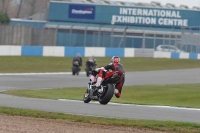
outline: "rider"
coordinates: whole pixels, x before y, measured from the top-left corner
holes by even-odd
[[[120,64],[120,57],[116,56],[113,56],[111,60],[111,63],[103,67],[101,67],[99,72],[97,76],[98,76],[97,78],[96,87],[99,87],[100,86],[102,82],[104,77],[102,76],[104,75],[103,72],[104,69],[108,70],[117,71],[119,71],[117,72],[121,75],[119,80],[117,82],[115,86],[115,90],[114,92],[116,97],[119,98],[121,95],[122,89],[125,79],[125,72],[124,68],[122,64]]]
[[[89,64],[92,64],[94,67],[95,69],[97,64],[96,61],[96,60],[94,56],[92,56],[88,58],[86,62],[86,67],[88,63]]]
[[[82,58],[80,53],[77,53],[75,57],[73,58],[72,65],[73,66],[75,61],[79,62],[78,63],[79,69],[80,71],[80,66],[82,66]]]
[[[96,67],[97,63],[97,62],[94,56],[93,56],[91,58],[94,62]]]

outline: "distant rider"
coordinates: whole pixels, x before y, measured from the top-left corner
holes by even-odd
[[[73,58],[72,65],[73,66],[74,65],[78,65],[79,71],[80,69],[80,68],[82,65],[82,58],[80,53],[76,53],[78,54]]]
[[[96,61],[95,57],[93,56],[91,57],[89,57],[86,62],[86,69],[89,65],[93,66],[93,69],[95,69],[97,64]]]

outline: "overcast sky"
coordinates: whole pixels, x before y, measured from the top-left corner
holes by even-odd
[[[138,2],[145,2],[150,3],[151,1],[155,1],[160,2],[160,3],[165,5],[167,3],[172,3],[176,5],[177,6],[184,5],[188,5],[191,9],[193,6],[197,6],[200,7],[200,0],[116,0],[117,1],[123,1]],[[114,0],[112,0],[114,1],[116,1]]]

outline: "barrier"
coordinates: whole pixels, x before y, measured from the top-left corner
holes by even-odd
[[[0,56],[21,56],[21,46],[15,46],[1,45],[0,48]]]
[[[75,47],[55,46],[17,46],[1,45],[0,48],[0,56],[45,56],[64,57],[70,57],[74,56],[78,53],[79,53],[84,57],[94,56],[97,57],[110,57],[116,55],[114,56],[127,57],[143,57],[162,58],[181,59],[200,59],[200,54],[192,53],[181,53],[169,52],[155,51],[152,49],[144,49],[124,48],[115,48],[95,47]]]

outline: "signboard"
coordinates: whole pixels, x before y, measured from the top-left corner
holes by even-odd
[[[136,24],[154,25],[165,26],[188,26],[188,21],[190,20],[182,18],[182,14],[177,10],[166,10],[160,9],[136,8],[119,8],[119,11],[117,15],[112,15],[112,20],[110,21],[114,21],[116,23]]]
[[[128,25],[132,26],[159,27],[165,27],[169,28],[174,27],[178,28],[182,27],[195,26],[195,27],[200,26],[200,11],[197,10],[179,9],[157,8],[149,7],[118,6],[114,5],[104,5],[76,4],[68,3],[50,2],[51,4],[50,6],[49,21],[66,22],[77,22],[81,23],[82,22],[84,23],[109,25],[113,24],[114,25]]]
[[[69,18],[85,19],[95,19],[95,6],[85,5],[69,5],[69,13],[68,11]]]

